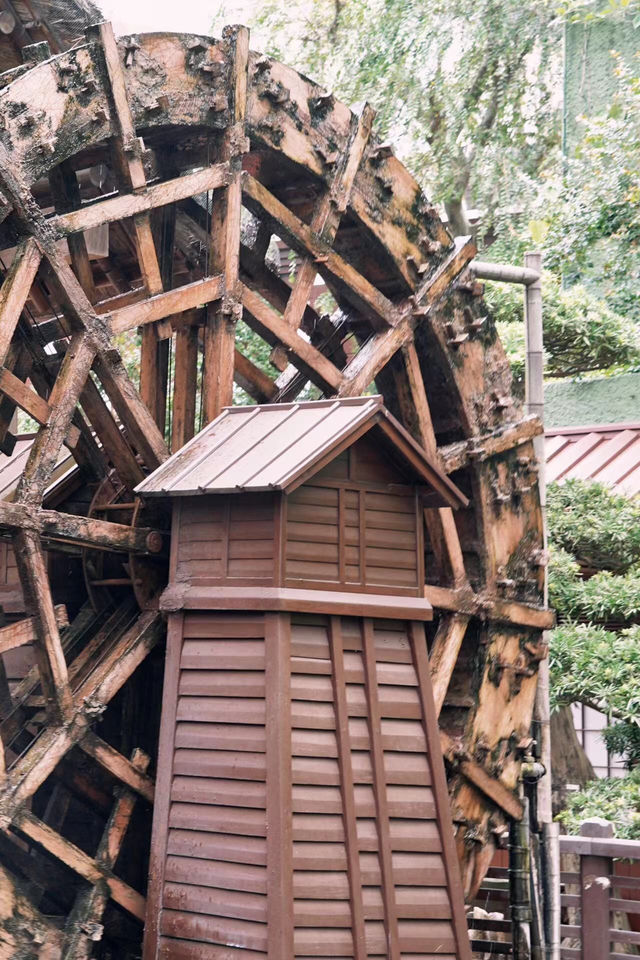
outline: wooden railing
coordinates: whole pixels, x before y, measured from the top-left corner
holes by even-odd
[[[560,851],[563,864],[561,901],[563,920],[569,920],[561,925],[562,944],[560,953],[562,960],[628,960],[629,955],[640,955],[640,841],[614,839],[612,823],[595,818],[582,823],[580,836],[560,836]]]

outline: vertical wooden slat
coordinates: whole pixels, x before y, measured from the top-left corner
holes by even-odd
[[[21,530],[15,534],[13,542],[19,574],[26,601],[32,609],[36,634],[35,652],[47,709],[51,717],[57,721],[69,718],[72,712],[73,704],[68,678],[67,667],[62,647],[46,565],[39,536],[28,530]]]
[[[225,297],[208,310],[204,334],[203,409],[205,424],[214,419],[223,407],[231,404],[233,396],[235,333],[236,323],[241,313],[239,282],[240,232],[242,189],[242,154],[245,148],[244,131],[246,109],[249,44],[249,31],[244,27],[228,27],[222,35],[228,45],[232,62],[230,86],[232,123],[223,136],[220,160],[229,162],[231,173],[229,185],[214,195],[211,216],[210,272],[223,273],[225,278]]]
[[[340,583],[344,583],[346,579],[346,542],[345,519],[345,491],[343,487],[338,488],[338,526],[337,530],[338,540],[338,559],[339,579]]]
[[[346,853],[347,857],[352,923],[352,929],[355,960],[367,960],[362,886],[357,829],[348,709],[346,697],[346,683],[344,663],[344,653],[340,617],[331,616],[329,622],[329,636],[332,667],[332,675],[338,756]]]
[[[366,581],[366,491],[362,489],[358,491],[359,537],[359,553],[360,575],[360,582],[363,586]]]
[[[176,334],[174,391],[172,429],[172,452],[177,451],[194,436],[195,428],[197,373],[198,332],[196,325],[186,325],[178,330]]]
[[[373,623],[372,618],[364,618],[362,622],[363,636],[363,655],[365,671],[365,684],[368,712],[368,723],[370,740],[377,827],[379,840],[379,851],[385,919],[384,921],[389,953],[389,960],[400,960],[399,936],[393,872],[388,802],[381,729],[381,717],[379,701]]]
[[[412,657],[417,679],[432,785],[442,846],[442,853],[452,914],[452,921],[457,948],[456,960],[472,960],[464,907],[464,894],[458,857],[455,846],[449,797],[439,737],[438,723],[433,698],[424,624],[412,620],[409,624],[409,635]]]
[[[265,673],[266,699],[267,825],[267,897],[269,922],[268,929],[268,960],[282,960],[294,957],[292,813],[291,698],[291,627],[289,614],[266,613],[265,620],[266,669]]]
[[[143,960],[155,960],[158,950],[159,928],[167,845],[171,787],[173,772],[176,720],[184,618],[184,613],[173,613],[168,616],[165,667],[162,702],[163,706],[159,737],[156,785],[149,867],[149,878],[143,948]]]

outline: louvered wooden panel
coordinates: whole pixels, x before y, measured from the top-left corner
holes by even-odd
[[[264,617],[193,613],[183,619],[177,659],[175,729],[173,747],[168,824],[159,918],[159,956],[169,958],[229,958],[239,952],[244,960],[266,956],[267,941],[266,770]]]

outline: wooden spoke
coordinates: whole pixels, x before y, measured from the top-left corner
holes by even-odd
[[[371,319],[374,324],[384,327],[394,325],[399,319],[396,307],[328,245],[322,241],[309,227],[296,217],[269,191],[249,174],[245,173],[243,177],[243,189],[247,205],[255,210],[260,217],[265,217],[273,224],[274,230],[304,256],[309,255],[317,265],[318,273],[329,276],[343,291],[346,298]]]
[[[0,367],[0,391],[41,425],[47,425],[52,410],[49,405],[43,398],[5,367]]]
[[[303,370],[321,389],[329,394],[338,390],[343,380],[341,372],[319,351],[286,324],[280,315],[273,311],[256,293],[243,286],[242,295],[242,303],[245,309],[247,323],[266,340],[274,345],[283,344],[290,352],[296,366]]]
[[[98,860],[94,860],[76,846],[65,839],[24,808],[14,817],[14,826],[23,835],[39,845],[50,854],[60,860],[90,883],[96,884],[104,880],[112,898],[121,906],[140,921],[144,921],[145,909],[145,900],[138,892],[114,875],[111,870]]]
[[[240,300],[239,276],[242,189],[241,184],[242,155],[250,147],[244,133],[246,112],[249,45],[249,31],[244,27],[225,28],[224,36],[231,65],[229,85],[231,124],[224,133],[220,148],[221,160],[229,163],[231,174],[228,186],[214,195],[211,216],[210,262],[212,271],[224,274],[225,296],[207,316],[204,334],[203,413],[205,424],[215,418],[224,406],[232,402],[234,367],[235,328],[242,311]]]
[[[51,172],[49,180],[55,205],[58,212],[63,212],[81,207],[81,196],[75,172],[67,161]],[[81,234],[68,236],[68,243],[72,266],[78,280],[89,300],[93,303],[97,298],[93,277],[93,273],[89,257],[85,237]]]
[[[433,695],[436,715],[439,715],[445,700],[447,691],[464,637],[469,620],[469,616],[457,614],[445,615],[441,617],[436,634],[430,652],[429,663],[433,689]]]
[[[154,783],[135,762],[129,760],[89,730],[79,744],[82,750],[94,759],[113,776],[149,802],[153,804],[154,796]]]
[[[234,353],[234,374],[235,382],[258,403],[267,403],[275,399],[278,393],[278,389],[275,383],[249,359],[236,349]]]
[[[108,901],[108,895],[101,884],[96,884],[86,891],[78,895],[66,925],[66,939],[63,960],[86,960],[90,957],[95,939],[102,933],[100,923]],[[97,864],[109,871],[113,870],[124,843],[136,800],[135,795],[129,791],[123,791],[117,799],[102,836],[96,855]],[[140,777],[144,777],[150,758],[137,747],[133,752],[130,765]]]
[[[175,377],[172,419],[172,451],[177,450],[194,436],[197,398],[198,331],[195,324],[182,327],[177,331],[175,343]]]
[[[142,302],[132,304],[115,309],[110,316],[110,326],[115,335],[183,312],[192,310],[202,305],[218,299],[222,296],[224,285],[223,276],[216,276],[166,292]]]
[[[353,132],[352,139],[343,160],[342,167],[336,173],[330,186],[319,201],[310,224],[310,229],[322,241],[330,245],[334,239],[340,222],[340,218],[347,208],[352,187],[371,133],[375,112],[371,107],[365,104],[360,115],[352,119]],[[300,326],[318,270],[315,258],[306,256],[297,269],[295,280],[284,313],[284,320],[295,330]]]
[[[22,529],[15,534],[13,542],[22,588],[33,613],[36,638],[35,651],[47,710],[54,720],[68,720],[72,711],[72,697],[68,679],[67,667],[61,643],[55,607],[51,593],[44,556],[38,534]]]
[[[39,247],[34,239],[30,238],[21,243],[17,250],[9,271],[0,288],[0,364],[5,364],[11,341],[40,263],[42,255]]]

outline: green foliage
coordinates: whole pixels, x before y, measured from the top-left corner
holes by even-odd
[[[568,551],[582,566],[598,570],[625,571],[640,561],[640,503],[613,492],[603,484],[575,479],[560,484],[550,484],[547,493],[547,517],[550,541],[556,546]]]
[[[559,617],[588,623],[623,624],[640,620],[640,570],[634,568],[623,575],[616,575],[604,570],[585,580],[581,577],[579,564],[564,550],[556,548],[550,551],[549,576],[549,601]]]
[[[602,484],[572,479],[561,485],[551,484],[548,489],[547,510],[550,544],[549,597],[560,623],[551,634],[550,653],[551,703],[553,710],[579,701],[602,711],[613,721],[602,733],[608,749],[625,757],[632,771],[628,778],[595,781],[577,794],[570,794],[567,808],[560,817],[566,830],[577,830],[580,820],[593,815],[605,816],[615,824],[616,836],[640,836],[640,773],[634,769],[640,764],[640,549],[640,504],[612,492]],[[583,575],[585,567],[598,572],[585,579]]]
[[[574,156],[567,161],[564,193],[549,219],[550,228],[545,245],[545,260],[549,268],[571,279],[582,278],[588,283],[594,276],[600,288],[604,280],[603,294],[608,305],[617,312],[640,320],[640,268],[638,255],[640,236],[640,78],[624,64],[618,55],[614,55],[611,66],[618,78],[618,91],[607,112],[599,116],[582,118],[583,136]]]
[[[567,833],[579,834],[580,824],[584,819],[597,815],[614,822],[616,836],[625,839],[640,839],[640,767],[623,778],[594,780],[578,793],[569,794],[566,808],[558,817]]]
[[[640,686],[637,679],[640,674],[640,625],[635,625],[618,632],[609,631],[599,626],[566,622],[559,625],[553,632],[550,653],[550,669],[552,681],[551,697],[553,709],[576,702],[585,703],[628,723],[640,724]]]
[[[640,362],[640,329],[631,321],[617,315],[583,286],[578,285],[562,291],[553,275],[545,274],[543,285],[543,313],[545,356],[545,374],[549,377],[565,377],[590,372],[618,369]],[[491,310],[517,380],[523,377],[525,347],[523,317],[523,292],[513,285],[487,283],[486,288],[486,300]]]

